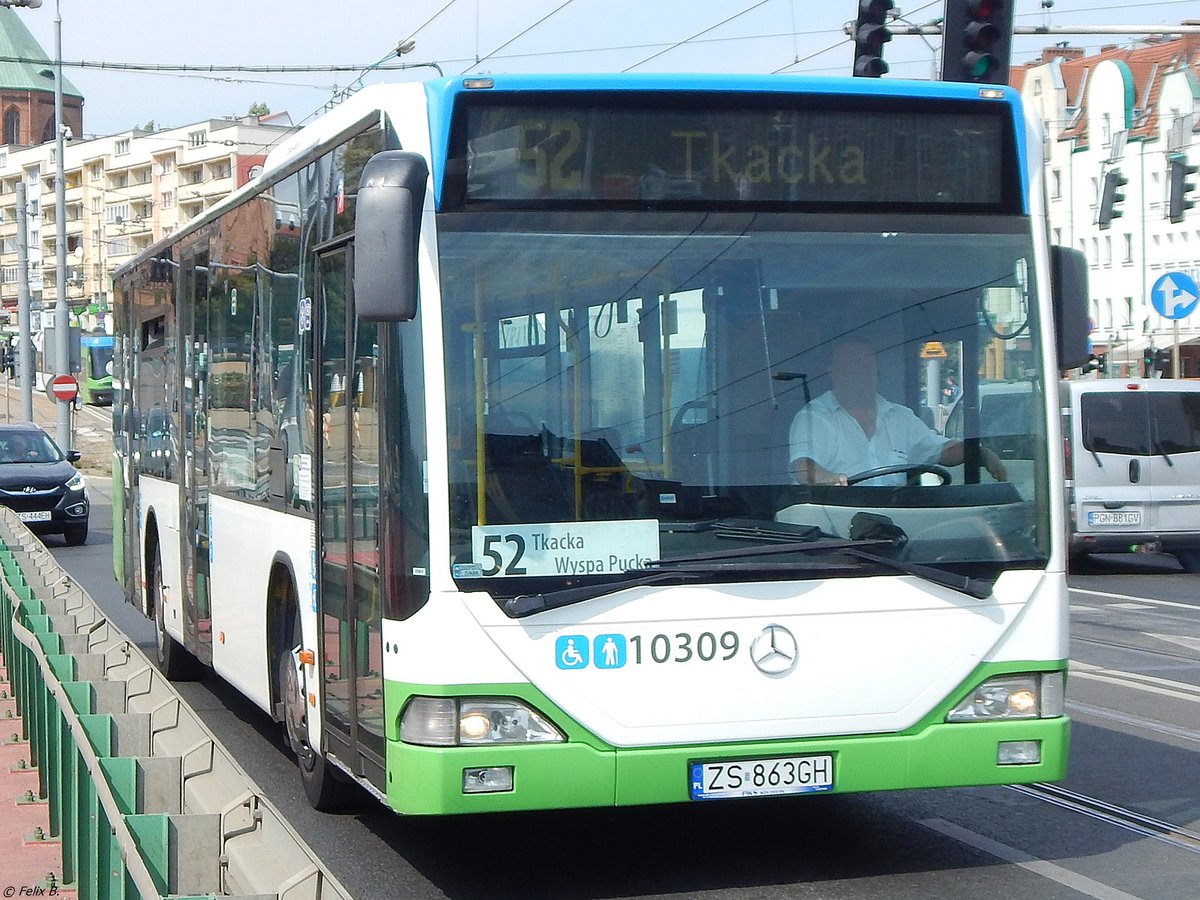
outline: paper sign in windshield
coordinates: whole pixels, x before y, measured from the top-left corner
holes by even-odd
[[[473,561],[482,567],[483,577],[544,576],[573,576],[619,574],[631,569],[638,569],[659,558],[659,526],[657,520],[627,520],[598,522],[476,526],[472,528]]]

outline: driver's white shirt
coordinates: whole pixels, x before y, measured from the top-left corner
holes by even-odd
[[[850,476],[874,468],[897,465],[935,463],[949,440],[930,429],[908,408],[876,395],[876,426],[873,435],[868,439],[857,420],[839,405],[832,391],[828,391],[804,406],[794,418],[789,433],[790,463],[805,456],[829,471]],[[869,485],[904,484],[906,477],[903,473],[870,480]]]

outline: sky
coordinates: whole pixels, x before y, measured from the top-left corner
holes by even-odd
[[[373,0],[168,0],[58,0],[65,77],[85,96],[84,130],[87,135],[106,135],[153,123],[159,128],[181,126],[207,119],[244,115],[254,103],[265,103],[272,112],[287,112],[297,124],[310,118],[361,75],[363,82],[424,80],[438,73],[429,65],[399,71],[364,70],[387,58],[401,41],[416,41],[402,62],[437,64],[445,74],[551,71],[580,72],[655,71],[850,74],[854,46],[842,27],[856,16],[857,0],[394,0],[384,3]],[[1015,0],[1017,26],[1169,25],[1200,17],[1198,0]],[[941,36],[897,36],[884,50],[892,78],[929,78]],[[1106,43],[1128,43],[1133,37],[1058,34],[1014,38],[1014,64],[1037,59],[1042,48],[1064,40],[1093,52]],[[131,64],[146,66],[351,67],[354,71],[303,73],[224,72],[202,73],[126,72],[118,67]],[[45,0],[41,8],[17,11],[49,56],[54,57],[56,0]],[[922,25],[942,16],[943,0],[898,3],[904,21]],[[90,69],[70,65],[80,60],[96,65]]]

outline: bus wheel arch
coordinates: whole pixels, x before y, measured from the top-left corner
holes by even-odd
[[[295,585],[295,579],[289,562],[283,558],[278,558],[272,563],[267,592],[266,652],[268,660],[272,708],[275,719],[286,724],[283,706],[283,682],[280,658],[291,651],[302,642],[299,619],[298,597]]]
[[[170,681],[189,681],[201,679],[205,673],[205,667],[186,647],[166,632],[162,557],[161,543],[156,520],[152,512],[147,519],[146,539],[143,559],[145,568],[143,582],[147,617],[153,618],[155,625],[156,647],[156,661],[161,672]]]
[[[273,708],[281,725],[285,745],[295,756],[306,798],[315,809],[326,811],[342,810],[354,802],[355,788],[336,766],[326,760],[319,749],[310,743],[308,717],[315,708],[309,701],[303,674],[303,664],[296,658],[296,651],[303,646],[298,595],[293,574],[286,560],[277,560],[273,565],[268,588],[268,652],[271,663]]]

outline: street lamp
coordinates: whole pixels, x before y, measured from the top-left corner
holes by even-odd
[[[63,92],[60,0],[55,0],[55,50],[54,67],[55,89],[55,153],[56,163],[55,186],[56,208],[56,292],[55,317],[55,375],[70,374],[69,341],[69,313],[66,295],[66,232],[64,140],[66,127],[63,112]],[[56,440],[63,450],[70,449],[70,436],[71,404],[66,401],[57,401],[57,419]],[[40,8],[43,0],[0,0],[0,6],[7,8],[15,7]]]

